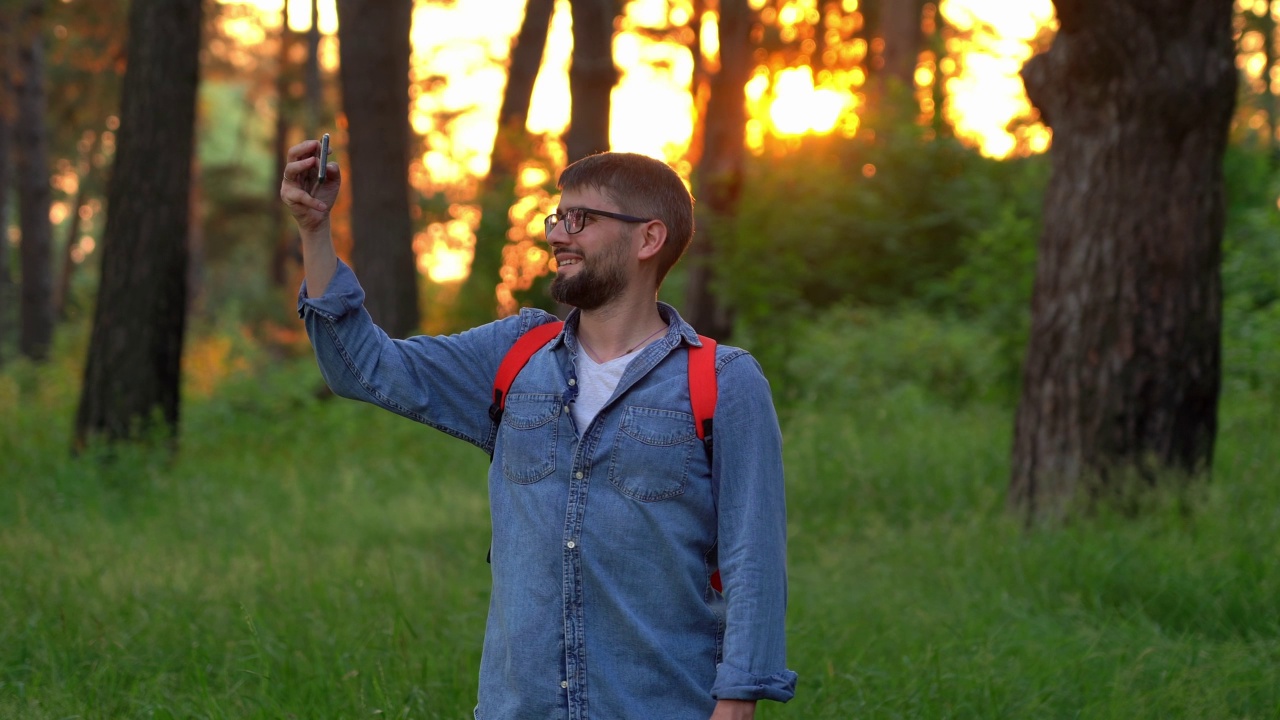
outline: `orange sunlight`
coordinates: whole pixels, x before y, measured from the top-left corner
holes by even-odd
[[[487,173],[505,81],[510,42],[519,29],[525,0],[456,0],[452,4],[417,3],[412,23],[411,125],[425,140],[426,151],[411,166],[411,182],[425,193],[443,192],[454,200],[448,221],[430,225],[413,239],[420,267],[436,283],[458,282],[468,275],[480,210],[473,206],[476,181]],[[940,13],[953,28],[944,32],[949,55],[935,65],[932,53],[922,53],[915,79],[926,117],[933,112],[930,89],[936,81],[946,82],[947,100],[942,111],[959,137],[994,157],[1045,151],[1051,138],[1048,130],[1036,122],[1017,73],[1043,28],[1054,26],[1052,0],[943,0],[926,9],[926,29]],[[687,179],[692,169],[687,157],[694,131],[693,59],[687,48],[693,0],[631,0],[616,25],[613,52],[621,76],[612,96],[610,141],[614,149],[641,153],[667,160]],[[834,42],[862,26],[857,0],[842,0],[841,12],[821,16],[819,0],[749,1],[767,23],[777,25],[783,41],[803,37],[802,26],[814,25],[829,42],[822,69],[757,65],[746,87],[748,110],[747,147],[761,153],[767,138],[839,132],[850,138],[858,132],[867,41]],[[557,169],[533,158],[518,178],[519,199],[511,209],[507,265],[497,291],[501,306],[510,310],[511,295],[548,269],[550,258],[539,246],[541,217],[553,207],[554,199],[544,188]],[[568,70],[572,48],[569,0],[557,0],[543,62],[535,84],[527,130],[544,138],[543,150],[551,165],[562,165],[564,150],[558,139],[569,121]],[[309,0],[246,0],[261,12],[262,24],[227,27],[228,33],[252,45],[277,29],[283,2],[287,2],[290,27],[302,31],[309,26]],[[718,65],[715,12],[702,15],[702,52],[710,68]],[[337,30],[334,0],[320,0],[320,30],[329,37]],[[337,66],[336,42],[327,37],[321,60],[327,69]]]
[[[985,154],[995,157],[1046,151],[1050,141],[1050,131],[1037,121],[1009,130],[1010,124],[1021,119],[1031,119],[1034,112],[1026,96],[1019,74],[1021,67],[1033,54],[1034,42],[1043,27],[1057,28],[1051,0],[941,0],[938,10],[957,34],[947,40],[948,55],[942,62],[947,92],[944,113],[960,138],[976,145]]]

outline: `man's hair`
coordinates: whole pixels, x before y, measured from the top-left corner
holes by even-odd
[[[662,221],[667,229],[667,240],[657,256],[657,281],[659,285],[688,247],[694,231],[693,199],[684,183],[673,169],[663,162],[643,155],[632,153],[604,152],[585,157],[568,166],[560,175],[558,186],[561,190],[594,189],[608,197],[623,213]]]

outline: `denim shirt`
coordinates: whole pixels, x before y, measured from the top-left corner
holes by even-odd
[[[351,270],[342,263],[322,298],[308,298],[304,283],[298,304],[325,380],[337,395],[369,402],[472,443],[493,456],[488,478],[492,528],[492,584],[475,717],[484,720],[527,718],[708,720],[717,699],[790,700],[797,676],[785,667],[786,533],[781,438],[769,387],[757,363],[744,350],[720,345],[716,354],[718,395],[711,457],[696,436],[688,388],[686,346],[701,344],[696,334],[669,305],[658,305],[669,329],[631,362],[611,398],[587,427],[576,427],[567,406],[575,399],[576,310],[557,337],[533,356],[512,385],[499,427],[488,417],[495,373],[506,352],[523,332],[557,318],[535,309],[455,335],[392,340],[374,324],[363,306],[364,293]],[[718,566],[723,576],[723,596],[708,581]]]

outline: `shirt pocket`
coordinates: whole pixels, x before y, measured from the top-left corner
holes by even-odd
[[[520,485],[536,483],[554,472],[556,465],[556,450],[562,402],[558,396],[546,394],[521,394],[508,396],[502,418],[502,468],[505,478]]]
[[[655,502],[679,496],[686,490],[692,451],[697,442],[693,416],[687,413],[642,407],[628,407],[624,414],[613,450],[609,472],[609,481],[625,496],[644,502]]]

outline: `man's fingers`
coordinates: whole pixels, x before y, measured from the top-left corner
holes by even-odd
[[[299,184],[306,175],[307,172],[318,162],[314,156],[308,156],[302,159],[290,162],[285,166],[283,180],[287,183]]]
[[[319,212],[324,212],[328,209],[326,204],[312,196],[296,184],[283,186],[281,192],[281,197],[290,207],[301,206]]]
[[[293,146],[287,152],[287,157],[290,162],[299,161],[306,157],[314,157],[319,146],[319,141],[315,140],[305,140]]]

